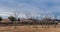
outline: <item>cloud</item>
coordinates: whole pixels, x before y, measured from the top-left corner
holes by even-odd
[[[59,16],[60,11],[59,7],[60,9],[60,0],[0,0],[0,15],[3,16],[9,16],[14,13],[15,10],[18,14],[19,12],[19,17],[26,17],[25,13],[26,14],[30,16],[34,16],[32,17],[37,16],[38,13],[39,17],[41,15],[52,15],[50,16],[55,15]],[[17,10],[17,8],[18,8],[18,9]]]

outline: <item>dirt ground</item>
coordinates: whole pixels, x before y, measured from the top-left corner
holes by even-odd
[[[27,25],[23,26],[16,26],[16,28],[15,30],[15,26],[0,26],[0,32],[60,32],[60,28],[58,24],[56,28],[52,25],[48,27],[49,26],[42,25],[44,26],[38,25],[33,25],[35,26],[31,25]]]

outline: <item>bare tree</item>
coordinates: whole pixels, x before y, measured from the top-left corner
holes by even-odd
[[[16,19],[15,20],[14,25],[15,23],[15,29],[16,27],[17,22],[16,24],[17,21],[17,17],[19,16],[19,12],[16,11],[18,10],[14,11],[14,15]]]
[[[13,14],[15,18],[16,18],[14,22],[15,28],[16,30],[16,23],[17,25],[16,21],[17,23],[17,19],[19,15],[20,11],[19,12],[20,7],[16,8],[13,12],[15,14]]]
[[[41,15],[41,23],[43,29],[42,17]]]
[[[47,27],[46,28],[47,24],[49,28],[49,19],[50,19],[48,15],[46,15],[44,19],[46,19],[44,21],[45,25],[44,23],[45,27],[46,29]]]
[[[25,15],[27,19],[29,20],[30,16],[30,13],[27,13],[26,11]],[[28,23],[29,25],[29,29],[30,27],[30,23]],[[29,22],[30,21],[28,21],[28,22]]]
[[[14,22],[15,27],[16,29],[16,20],[19,15],[20,11],[18,10],[21,9],[18,5],[19,5],[19,4],[15,7],[17,8],[12,9],[15,10],[10,12],[13,12],[12,16],[13,14],[15,19],[16,18]],[[11,9],[12,8],[9,8],[9,12]]]
[[[57,16],[55,14],[55,21],[54,25],[55,23],[55,29],[57,24],[57,23],[56,19],[57,21]]]

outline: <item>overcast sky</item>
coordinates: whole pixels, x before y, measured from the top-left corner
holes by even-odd
[[[25,17],[26,19],[26,15],[25,14],[31,15],[34,16],[35,15],[36,17],[38,13],[39,17],[41,15],[48,15],[54,17],[55,15],[59,17],[57,18],[60,18],[60,0],[0,0],[0,16],[4,17],[5,18],[11,15],[13,15],[13,13],[15,10],[18,14],[19,12],[19,17]]]

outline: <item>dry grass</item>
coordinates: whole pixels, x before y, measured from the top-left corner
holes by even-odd
[[[43,24],[44,28],[43,29],[41,25],[37,25],[37,28],[35,24],[34,28],[33,25],[29,25],[31,26],[28,25],[26,26],[16,26],[16,30],[14,27],[15,26],[6,26],[2,27],[4,26],[0,27],[0,32],[60,32],[60,27],[54,28],[55,27],[51,25],[51,26],[48,27],[50,28],[47,28],[48,26],[45,27]]]

